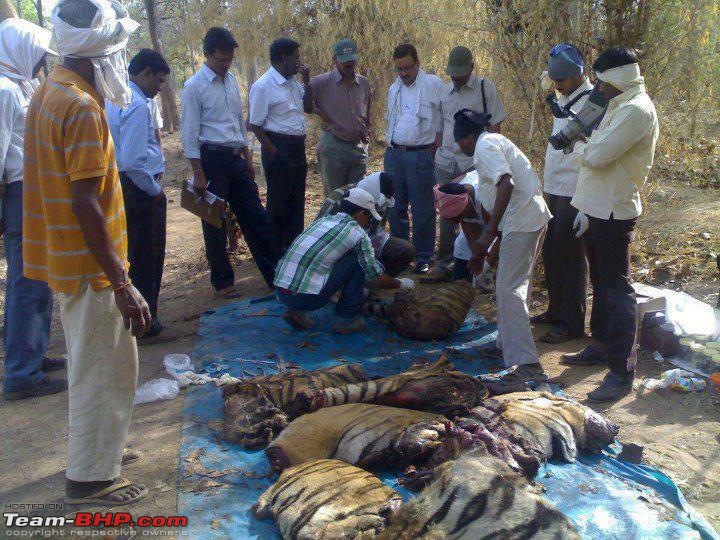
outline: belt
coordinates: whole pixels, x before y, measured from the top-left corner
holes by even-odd
[[[304,135],[293,135],[283,134],[269,131],[265,131],[269,136],[293,141],[304,142],[307,137]]]
[[[235,155],[240,156],[242,151],[242,148],[233,147],[215,144],[209,143],[203,143],[201,146],[201,150]]]
[[[391,141],[391,147],[395,149],[399,150],[403,152],[411,152],[427,150],[433,146],[433,144],[430,144],[414,146],[399,145]]]

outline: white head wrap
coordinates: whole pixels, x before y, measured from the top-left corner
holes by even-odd
[[[94,67],[96,89],[108,100],[121,107],[127,106],[132,98],[128,77],[126,60],[123,53],[130,35],[139,27],[139,23],[130,18],[127,9],[117,0],[84,0],[97,7],[97,11],[88,28],[79,28],[71,25],[59,17],[62,7],[80,0],[60,0],[51,12],[58,52],[62,57],[85,58],[91,59]]]
[[[644,84],[644,78],[640,73],[640,69],[638,64],[634,63],[608,69],[601,72],[595,72],[596,78],[612,86],[623,92],[633,87]]]
[[[358,182],[356,187],[363,189],[371,194],[377,202],[377,206],[382,210],[393,207],[395,203],[394,197],[386,198],[384,194],[381,191],[380,179],[381,173],[377,172],[367,176]]]
[[[17,81],[24,81],[28,82],[33,79],[33,70],[46,53],[55,54],[50,48],[51,35],[50,31],[28,21],[17,18],[9,18],[0,23],[0,74]]]

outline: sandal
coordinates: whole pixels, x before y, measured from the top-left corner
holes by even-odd
[[[242,292],[234,285],[215,291],[215,297],[218,299],[234,299],[242,297]]]
[[[147,496],[149,490],[144,486],[139,484],[135,484],[126,478],[118,477],[108,486],[96,492],[85,497],[66,497],[66,504],[96,504],[106,506],[121,506],[135,503]],[[122,500],[117,500],[109,496],[113,495],[130,494],[131,489],[137,492],[128,499]]]
[[[570,334],[569,330],[563,325],[556,325],[551,328],[551,330],[539,338],[539,341],[546,343],[553,344],[557,344],[566,342],[574,339]]]
[[[136,462],[140,460],[144,455],[143,451],[128,449],[130,448],[124,448],[121,463],[122,466],[128,465]]]

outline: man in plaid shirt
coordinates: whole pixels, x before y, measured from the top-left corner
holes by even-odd
[[[335,308],[334,332],[344,334],[359,332],[365,330],[365,321],[358,315],[363,299],[363,291],[366,281],[372,282],[373,287],[384,289],[413,288],[415,283],[409,278],[396,279],[384,273],[382,265],[376,260],[371,241],[366,231],[370,228],[373,219],[380,220],[374,197],[364,189],[354,188],[347,192],[336,215],[327,216],[314,222],[293,242],[276,269],[274,284],[277,289],[278,299],[288,308],[283,319],[297,329],[310,329],[316,323],[307,313],[321,308],[329,303],[334,293],[342,291]]]

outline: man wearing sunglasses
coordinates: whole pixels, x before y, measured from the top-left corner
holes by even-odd
[[[410,226],[408,206],[412,209],[413,226],[412,241],[416,249],[415,274],[427,274],[434,257],[435,236],[436,226],[433,189],[434,158],[436,134],[442,130],[442,118],[439,111],[438,96],[443,83],[439,77],[425,73],[420,67],[417,51],[410,43],[397,46],[393,54],[394,64],[398,77],[388,90],[386,149],[384,169],[392,178],[395,185],[395,204],[390,213],[391,236],[406,240],[410,240]]]

